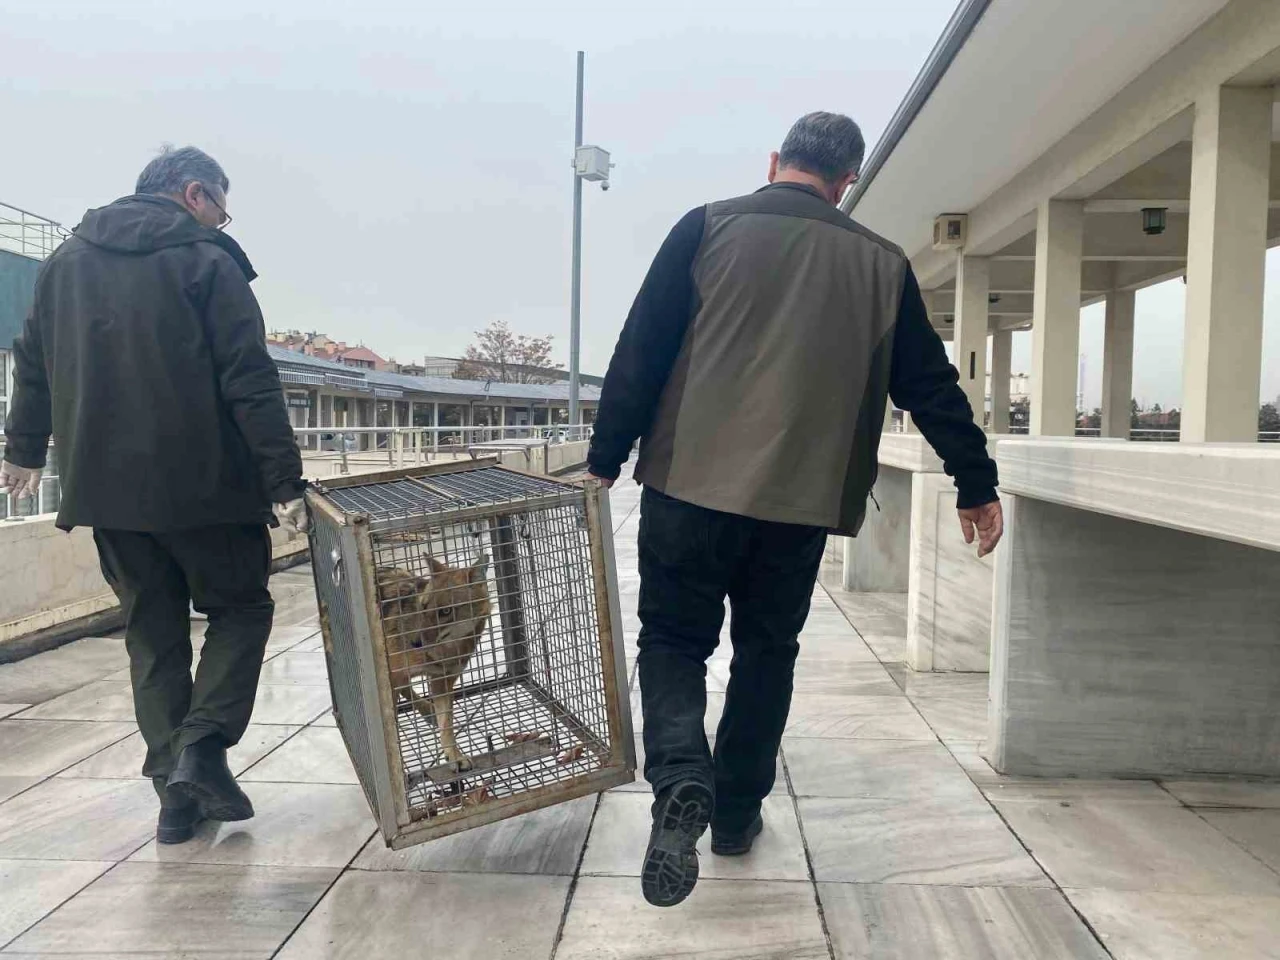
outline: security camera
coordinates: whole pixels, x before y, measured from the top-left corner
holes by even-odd
[[[610,187],[609,181],[605,180],[606,181],[602,181],[601,186],[602,191],[609,191]]]

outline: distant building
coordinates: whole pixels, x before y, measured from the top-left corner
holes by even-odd
[[[399,366],[392,361],[386,360],[362,344],[352,347],[343,341],[337,341],[322,333],[306,333],[292,331],[273,331],[267,335],[267,343],[308,356],[348,366],[385,372],[399,372]]]

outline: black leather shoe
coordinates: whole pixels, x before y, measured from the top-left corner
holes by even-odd
[[[651,905],[662,907],[673,906],[685,900],[695,887],[698,877],[698,863],[696,844],[707,828],[713,807],[713,795],[708,787],[696,781],[682,781],[661,794],[655,802],[651,835],[642,870],[642,893]]]
[[[182,844],[193,838],[196,828],[204,819],[197,804],[189,803],[180,807],[162,807],[159,816],[156,833],[157,842],[161,844]]]
[[[713,827],[712,832],[711,850],[713,854],[723,856],[740,856],[749,853],[752,848],[755,839],[763,830],[763,821],[761,815],[757,814],[755,818],[745,830],[732,832],[718,831]]]
[[[246,820],[255,816],[252,803],[231,774],[226,759],[226,748],[213,738],[205,738],[183,749],[167,782],[167,790],[199,805],[199,810],[206,818],[225,822]]]

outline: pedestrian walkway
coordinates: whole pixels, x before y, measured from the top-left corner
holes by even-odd
[[[231,759],[259,812],[247,824],[207,825],[191,844],[160,849],[153,843],[155,795],[137,773],[143,751],[133,723],[124,644],[120,638],[86,639],[0,671],[0,957],[319,959],[428,956],[460,960],[666,960],[1093,960],[1223,960],[1280,957],[1280,784],[1044,781],[1001,778],[979,757],[986,705],[985,675],[909,674],[901,664],[905,630],[900,599],[818,590],[802,641],[794,708],[780,758],[778,787],[766,806],[766,829],[749,857],[702,858],[702,882],[685,905],[664,911],[647,906],[640,894],[638,872],[648,831],[648,796],[643,782],[395,853],[383,848],[333,722],[309,572],[304,567],[273,578],[279,608],[252,726]],[[612,496],[628,656],[635,659],[639,489],[624,480]],[[728,676],[727,640],[710,664],[708,730],[713,730]]]

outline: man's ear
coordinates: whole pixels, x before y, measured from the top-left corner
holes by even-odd
[[[194,210],[197,206],[200,197],[204,190],[203,186],[197,181],[192,181],[186,184],[183,193],[183,197],[185,204],[189,210]]]
[[[767,178],[769,183],[775,182],[779,164],[780,155],[778,151],[773,151],[770,155],[770,159]]]

